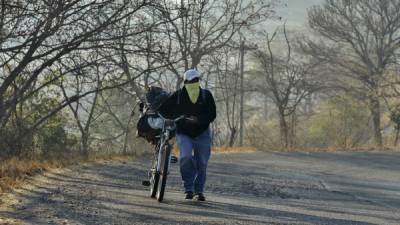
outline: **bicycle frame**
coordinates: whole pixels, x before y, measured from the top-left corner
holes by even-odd
[[[176,122],[177,122],[185,117],[181,116],[177,118],[172,120],[164,118],[161,114],[157,115],[163,120],[161,132],[159,136],[159,141],[156,148],[158,147],[158,152],[157,159],[155,163],[155,167],[154,168],[154,162],[151,170],[152,174],[151,173],[153,183],[151,183],[151,197],[157,196],[157,200],[161,202],[163,198],[166,184],[166,181],[168,173],[171,160],[171,156],[170,152],[172,148],[171,144],[169,144],[169,140],[172,132],[176,129]],[[157,192],[154,191],[157,189]]]
[[[160,114],[158,112],[158,116],[164,121],[160,137],[160,141],[159,148],[157,164],[157,171],[160,171],[161,169],[161,165],[160,164],[163,150],[165,145],[167,144],[169,145],[170,132],[176,129],[176,122],[183,118],[183,116],[179,117],[178,118],[174,120],[170,120],[165,118]],[[170,162],[170,157],[169,160]]]

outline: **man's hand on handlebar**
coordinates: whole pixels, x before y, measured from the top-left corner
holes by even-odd
[[[199,121],[198,117],[194,116],[185,116],[183,115],[175,119],[172,119],[172,121],[176,123],[177,122],[183,119],[187,121],[189,123],[194,124],[198,124],[199,122]],[[158,113],[159,117],[163,119],[164,121],[167,120],[167,119],[163,117],[160,113]]]
[[[194,116],[190,116],[185,118],[186,120],[187,121],[192,124],[197,124],[199,122],[198,117]]]

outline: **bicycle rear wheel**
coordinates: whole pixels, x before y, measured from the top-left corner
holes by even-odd
[[[166,144],[162,154],[161,161],[161,168],[159,176],[159,182],[157,190],[157,199],[160,203],[163,200],[166,184],[168,172],[169,165],[170,159],[171,149],[171,145],[167,144]]]

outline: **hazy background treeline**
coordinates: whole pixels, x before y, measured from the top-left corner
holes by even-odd
[[[218,119],[213,125],[216,145],[248,145],[264,150],[331,148],[344,149],[371,146],[396,146],[399,138],[400,122],[400,91],[399,60],[400,36],[400,0],[378,0],[364,1],[328,0],[308,10],[307,27],[303,30],[289,30],[275,9],[286,6],[283,1],[237,0],[133,0],[129,1],[89,0],[41,0],[35,1],[13,0],[0,0],[0,159],[19,158],[62,158],[76,156],[86,157],[98,154],[141,154],[149,145],[136,138],[137,104],[148,86],[161,86],[172,91],[182,86],[182,73],[189,68],[197,68],[203,75],[202,86],[211,90],[217,101]],[[281,23],[275,30],[267,29],[269,23]]]

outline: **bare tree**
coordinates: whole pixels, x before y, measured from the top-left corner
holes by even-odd
[[[227,46],[214,53],[213,55],[209,57],[210,62],[212,71],[215,76],[216,80],[215,82],[214,91],[218,99],[217,101],[222,103],[223,107],[221,107],[220,111],[224,112],[225,116],[223,117],[225,121],[221,124],[225,124],[228,131],[226,139],[229,147],[233,146],[237,137],[239,125],[239,119],[240,121],[239,112],[240,83],[238,56],[238,52],[234,49]]]
[[[44,74],[51,74],[59,66],[66,56],[79,50],[83,55],[86,50],[101,47],[111,40],[120,38],[104,31],[113,25],[130,16],[137,13],[144,8],[151,5],[149,1],[66,1],[8,1],[2,0],[0,7],[0,25],[1,29],[0,42],[0,68],[6,68],[0,76],[0,124],[3,128],[16,105],[43,89],[43,87],[61,78],[60,74],[44,78]],[[71,97],[68,102],[61,103],[55,107],[55,113],[76,99]],[[147,28],[139,27],[131,35],[144,31]],[[47,115],[37,121],[44,122]]]
[[[89,90],[101,90],[107,76],[106,75],[111,71],[100,71],[105,69],[101,65],[102,63],[98,57],[98,53],[94,53],[95,55],[86,56],[84,57],[93,57],[97,59],[93,60],[89,60],[97,63],[85,70],[79,70],[70,74],[70,76],[64,78],[59,84],[59,86],[62,92],[64,99],[68,99],[70,95],[76,96],[86,92]],[[83,156],[87,158],[89,156],[90,138],[91,134],[90,130],[93,122],[101,115],[101,113],[95,114],[100,91],[95,91],[94,93],[78,99],[74,102],[69,102],[68,106],[74,118],[80,134],[80,151]],[[80,60],[85,60],[81,55]],[[77,67],[76,65],[71,67]]]
[[[399,43],[400,39],[400,0],[379,0],[359,1],[337,0],[326,0],[322,6],[316,6],[309,10],[308,15],[308,19],[311,29],[323,39],[323,41],[311,40],[303,44],[303,49],[316,58],[329,64],[326,68],[334,72],[345,79],[347,84],[351,83],[361,84],[358,86],[351,86],[347,89],[351,90],[352,88],[368,102],[373,121],[375,142],[378,146],[382,146],[381,122],[381,91],[380,86],[386,70],[395,62],[396,53],[400,47]]]
[[[262,83],[258,84],[259,91],[260,91],[271,98],[277,109],[279,119],[281,143],[283,148],[288,148],[292,147],[294,139],[294,129],[295,119],[294,117],[298,106],[306,97],[317,89],[316,82],[311,79],[312,72],[316,65],[308,62],[303,62],[299,60],[292,54],[292,49],[284,24],[283,31],[286,47],[279,47],[280,54],[274,52],[273,45],[278,32],[276,30],[270,37],[267,33],[266,40],[266,49],[260,49],[254,52],[254,60],[260,65],[260,71],[257,72],[262,75],[263,79]],[[290,116],[292,116],[292,121],[289,121]],[[287,52],[283,53],[283,48]]]
[[[268,2],[256,0],[202,0],[188,1],[182,0],[178,3],[174,3],[170,1],[165,1],[164,8],[165,12],[163,15],[168,19],[169,23],[165,25],[165,33],[170,43],[169,48],[174,51],[164,59],[169,62],[169,70],[176,75],[177,89],[182,82],[181,73],[181,68],[185,71],[190,68],[198,68],[203,57],[210,54],[223,47],[242,29],[251,27],[274,15],[273,6],[273,0]]]

